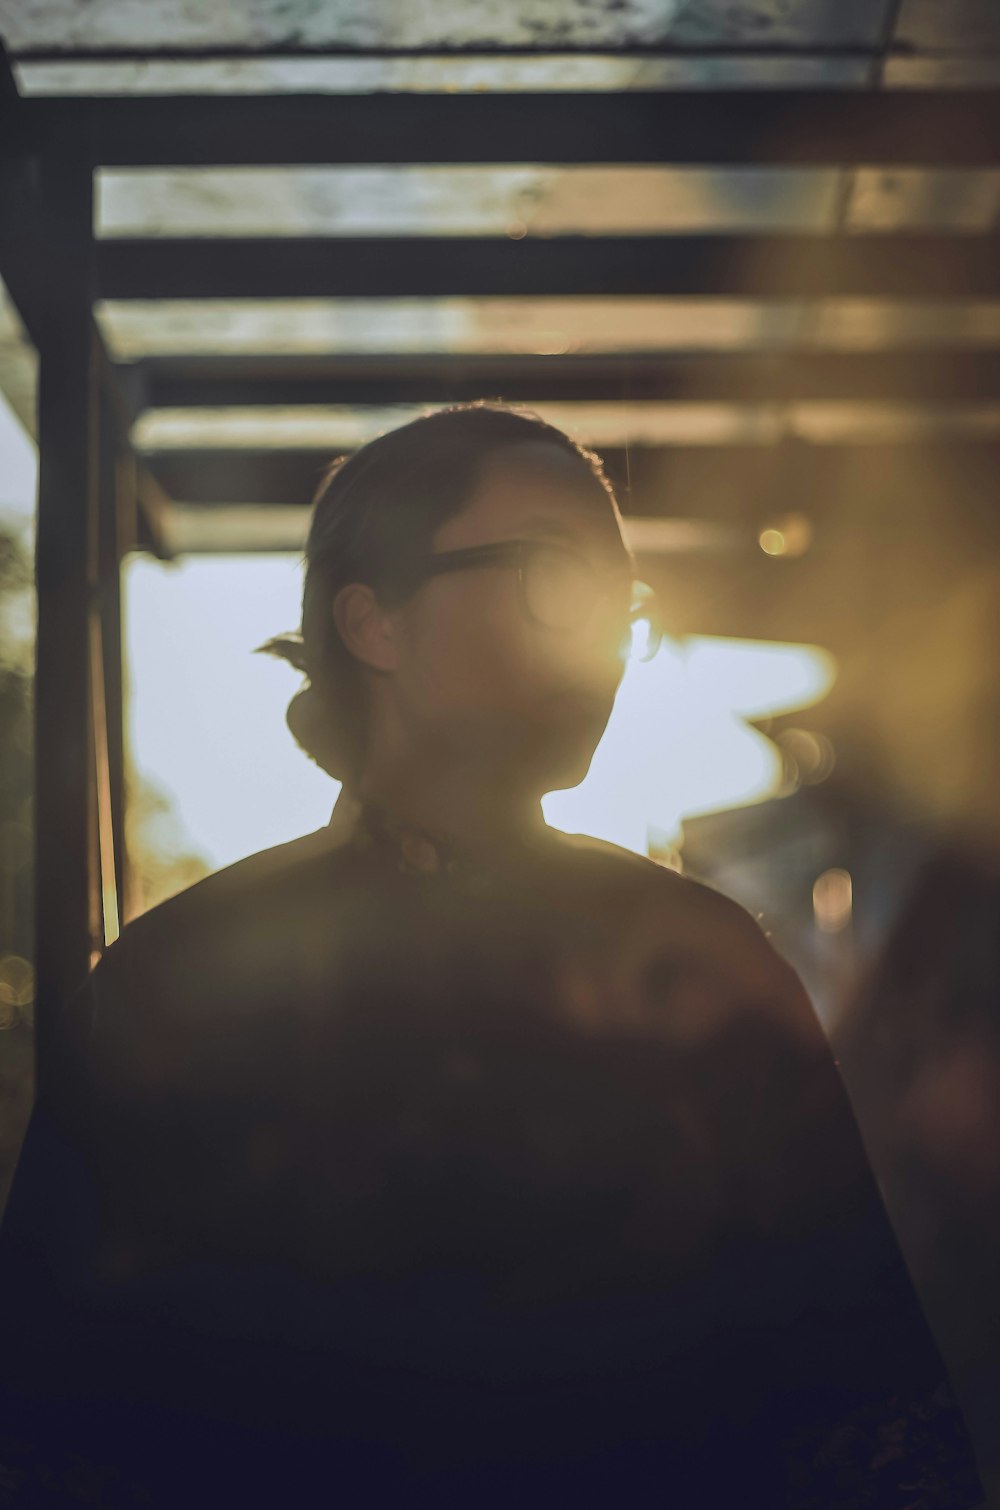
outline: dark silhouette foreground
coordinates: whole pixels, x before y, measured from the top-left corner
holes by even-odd
[[[966,1510],[982,1501],[965,1429],[894,1239],[829,1047],[797,979],[746,912],[715,892],[608,845],[546,831],[533,842],[459,850],[345,797],[328,828],[232,866],[133,922],[58,1023],[58,1052],[30,1127],[1,1237],[6,1504],[645,1505]]]

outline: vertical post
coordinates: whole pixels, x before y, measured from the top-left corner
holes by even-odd
[[[77,143],[49,143],[41,161],[40,255],[46,262],[46,298],[40,311],[38,410],[39,462],[36,575],[38,609],[35,695],[36,965],[36,1063],[39,1087],[44,1083],[47,1051],[58,1010],[83,982],[103,940],[99,867],[91,672],[91,601],[97,579],[98,510],[97,355],[93,317],[92,164]]]
[[[138,471],[126,424],[116,462],[117,569],[115,579],[114,638],[113,643],[115,702],[111,715],[111,735],[116,744],[114,755],[116,767],[113,777],[117,828],[120,839],[119,908],[122,927],[133,918],[139,904],[127,841],[127,819],[128,813],[126,775],[128,751],[125,736],[125,674],[122,614],[122,564],[126,555],[137,548],[139,539],[139,482]]]
[[[106,942],[111,944],[128,916],[128,859],[125,834],[123,662],[121,612],[121,562],[134,540],[134,460],[130,452],[127,422],[111,366],[101,350],[100,469],[97,580],[97,599],[93,621],[100,639],[99,664],[95,666],[94,712],[96,739],[99,829],[104,828],[101,853],[104,933]]]

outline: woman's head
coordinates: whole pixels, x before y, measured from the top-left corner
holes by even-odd
[[[631,561],[622,539],[618,509],[598,459],[531,413],[485,403],[439,410],[381,436],[329,468],[317,494],[307,543],[301,636],[280,636],[260,648],[285,657],[307,674],[310,682],[289,706],[288,723],[299,743],[330,775],[357,782],[379,739],[414,761],[452,762],[540,792],[581,780],[610,713],[621,672],[620,587],[631,578]],[[530,583],[544,583],[546,542],[553,561],[575,557],[599,589],[611,585],[611,598],[576,632],[570,633],[532,615],[532,599],[525,600],[525,559],[531,557]],[[506,558],[466,567],[466,557],[442,571],[442,554],[514,540],[530,542],[517,550],[521,566]]]

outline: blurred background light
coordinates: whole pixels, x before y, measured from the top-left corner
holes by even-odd
[[[795,557],[803,555],[812,543],[812,527],[807,517],[800,513],[790,513],[780,518],[762,530],[759,536],[760,547],[767,554],[774,556],[786,556]]]
[[[809,785],[816,785],[826,780],[832,773],[835,763],[835,750],[827,735],[799,728],[787,728],[776,736],[776,741],[792,765],[796,780]]]
[[[813,905],[816,927],[825,933],[839,933],[846,929],[851,922],[853,907],[853,886],[850,872],[840,868],[831,868],[820,875],[813,885]]]

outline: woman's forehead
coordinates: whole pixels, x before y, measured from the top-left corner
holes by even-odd
[[[438,549],[456,548],[493,539],[546,536],[590,542],[606,547],[621,539],[615,509],[607,492],[580,457],[548,441],[529,441],[510,446],[486,458],[465,509],[440,527],[434,540]]]

